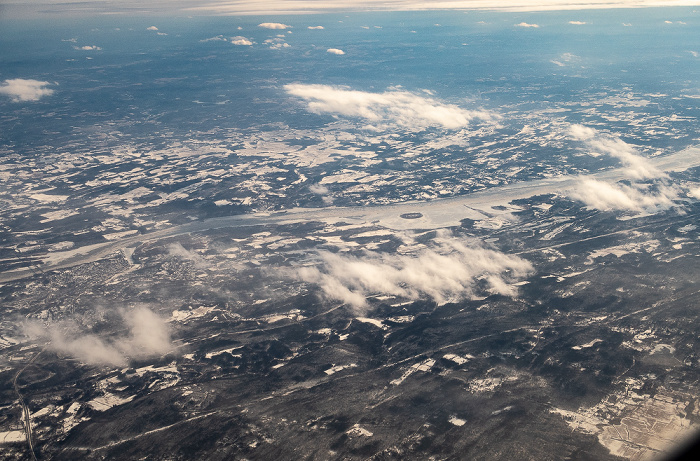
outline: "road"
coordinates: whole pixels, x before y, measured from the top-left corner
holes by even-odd
[[[26,438],[33,461],[37,460],[33,444],[33,432],[31,424],[31,415],[29,409],[24,400],[19,388],[18,381],[21,374],[40,356],[44,349],[35,354],[29,362],[17,372],[13,380],[13,386],[21,407],[22,407]]]

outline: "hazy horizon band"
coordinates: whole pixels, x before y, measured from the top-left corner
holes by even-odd
[[[379,2],[364,0],[319,1],[277,0],[265,3],[251,0],[237,1],[205,1],[192,6],[192,2],[183,0],[158,0],[145,3],[132,0],[126,1],[112,1],[78,0],[70,3],[54,0],[41,0],[36,2],[7,2],[0,6],[0,20],[21,17],[65,15],[76,16],[177,14],[192,15],[287,15],[353,12],[425,11],[434,10],[438,11],[453,10],[460,11],[481,10],[512,12],[561,11],[572,10],[667,7],[684,7],[700,5],[700,0],[588,0],[584,2],[569,0],[543,0],[535,2],[524,0],[458,0],[454,1],[444,0],[422,1],[400,0],[386,0]]]

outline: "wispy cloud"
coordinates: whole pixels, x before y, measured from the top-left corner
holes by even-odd
[[[329,48],[328,50],[327,48],[327,53],[338,55],[344,55],[345,53],[343,50],[335,48]]]
[[[60,322],[46,326],[36,322],[28,322],[23,325],[24,334],[36,341],[49,341],[47,348],[56,352],[70,356],[84,363],[93,365],[124,366],[128,364],[130,359],[142,359],[161,355],[167,353],[173,348],[167,323],[145,306],[140,306],[130,310],[120,310],[119,315],[129,333],[120,336],[105,338],[87,331],[74,322]]]
[[[308,26],[308,29],[313,30],[323,30],[324,28],[325,27],[318,25],[320,26]]]
[[[275,30],[278,29],[287,29],[293,27],[282,23],[271,23],[265,22],[267,23],[262,23],[258,25],[258,27]]]
[[[74,46],[73,48],[77,50],[90,51],[97,51],[102,50],[102,48],[98,46],[90,45],[87,45],[83,46]]]
[[[569,129],[569,133],[574,139],[585,142],[586,147],[597,153],[607,155],[618,159],[622,163],[624,173],[630,180],[629,184],[613,184],[591,179],[582,179],[579,183],[577,188],[569,193],[572,198],[579,200],[592,207],[603,210],[618,210],[654,212],[672,207],[681,194],[681,190],[670,182],[667,175],[658,169],[647,159],[639,154],[635,148],[620,139],[602,133],[597,130],[580,125],[572,125]]]
[[[583,21],[569,21],[568,23],[572,25],[584,25],[588,23],[584,21]]]
[[[562,54],[558,59],[549,61],[561,67],[566,67],[567,65],[574,64],[579,62],[581,58],[575,54],[566,52]]]
[[[204,42],[221,41],[228,41],[228,39],[222,35],[217,35],[219,36],[216,36],[205,39],[200,40],[200,42]],[[239,38],[237,37],[233,37],[232,40],[236,38]]]
[[[206,259],[199,254],[193,251],[185,249],[180,243],[171,243],[167,248],[169,257],[190,261],[194,263],[194,267],[200,269],[206,268],[210,266]]]
[[[538,28],[541,27],[537,24],[532,24],[524,22],[522,22],[514,25],[517,27],[532,28]]]
[[[678,198],[679,194],[678,190],[671,186],[662,184],[658,185],[642,184],[611,184],[601,181],[589,179],[582,179],[575,190],[571,191],[569,195],[574,199],[582,201],[588,206],[602,210],[622,210],[639,212],[644,211],[650,212],[667,209],[674,205],[674,200]]]
[[[306,101],[309,111],[317,113],[327,113],[352,117],[359,117],[377,123],[401,126],[414,129],[422,129],[432,126],[453,129],[465,127],[473,120],[478,119],[489,121],[497,118],[492,112],[467,110],[455,105],[443,103],[435,99],[421,96],[408,92],[399,90],[380,93],[373,93],[326,85],[288,84],[284,88],[290,94]]]
[[[641,156],[635,148],[618,138],[603,134],[596,130],[582,125],[572,125],[569,130],[569,134],[575,139],[582,141],[591,149],[599,153],[608,155],[618,159],[625,166],[630,177],[634,179],[646,179],[664,177],[665,174],[652,165],[645,157]]]
[[[47,87],[53,84],[46,81],[41,81],[30,79],[8,79],[1,83],[0,84],[0,93],[10,97],[10,99],[14,102],[37,101],[42,97],[50,95],[54,93],[53,89]]]
[[[519,257],[483,247],[479,242],[456,237],[446,231],[441,231],[430,246],[414,254],[385,254],[366,250],[361,256],[357,256],[320,252],[318,264],[299,268],[291,275],[297,279],[317,285],[326,299],[339,301],[359,309],[367,307],[367,297],[371,295],[393,295],[413,300],[430,299],[440,304],[447,302],[469,299],[488,293],[510,296],[517,296],[517,287],[512,284],[531,273],[533,268],[529,262]]]
[[[158,31],[159,29],[155,26],[150,26],[146,28],[148,29],[146,30],[153,31]]]

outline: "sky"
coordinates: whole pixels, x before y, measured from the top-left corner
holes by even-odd
[[[30,2],[11,0],[0,4],[0,18],[64,15],[75,16],[119,14],[161,14],[165,13],[180,15],[245,15],[298,14],[357,11],[405,11],[459,9],[480,9],[516,11],[572,10],[606,8],[625,8],[700,5],[700,0],[541,0],[537,1],[523,0],[429,0],[425,1],[405,0],[386,0],[382,1],[364,0],[273,0],[262,2],[258,0],[220,1],[214,0],[195,1],[189,0],[152,0],[145,2],[138,0],[75,0],[68,2],[64,0],[37,0]]]

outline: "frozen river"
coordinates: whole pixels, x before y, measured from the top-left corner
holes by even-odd
[[[464,218],[478,219],[509,212],[495,210],[493,206],[505,206],[514,200],[555,193],[564,194],[573,189],[582,178],[616,182],[627,177],[625,168],[617,168],[585,176],[563,176],[523,182],[493,188],[463,196],[419,202],[406,202],[398,204],[362,207],[297,208],[275,213],[254,213],[203,220],[117,240],[78,248],[69,251],[50,253],[45,256],[41,270],[61,269],[99,260],[122,249],[134,247],[142,243],[179,235],[221,228],[320,221],[333,223],[341,221],[353,224],[372,223],[394,230],[421,229],[434,229],[459,225]],[[661,171],[676,172],[700,166],[700,148],[692,147],[671,155],[650,159],[651,163]],[[0,283],[16,280],[35,274],[35,267],[0,273]]]

